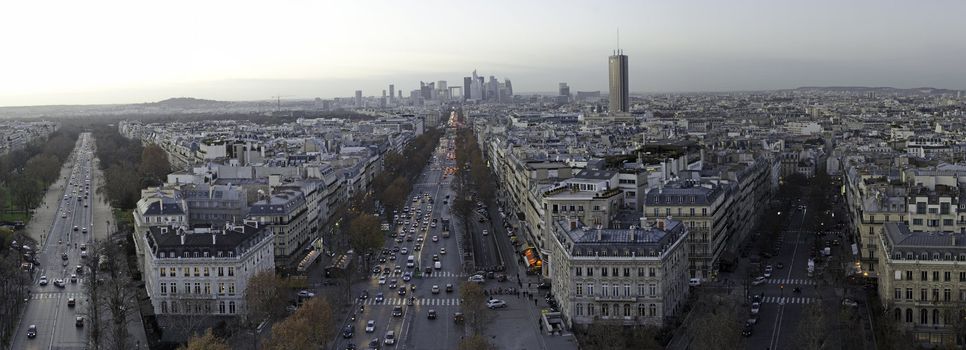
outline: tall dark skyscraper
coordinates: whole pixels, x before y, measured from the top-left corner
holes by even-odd
[[[609,108],[610,112],[629,112],[628,57],[623,54],[622,50],[616,50],[613,55],[609,57]]]
[[[472,77],[464,77],[464,84],[463,90],[464,100],[469,100],[471,97],[471,93]]]
[[[389,103],[391,104],[394,102],[395,94],[394,84],[390,84],[389,87]]]

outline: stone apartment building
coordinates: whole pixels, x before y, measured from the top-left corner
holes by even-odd
[[[274,271],[273,246],[274,237],[271,231],[255,222],[239,225],[228,224],[220,226],[188,228],[182,225],[151,226],[141,240],[146,252],[142,268],[146,289],[155,313],[160,316],[176,315],[181,316],[233,316],[246,313],[244,293],[249,279],[259,271]]]
[[[305,195],[299,190],[283,189],[271,195],[267,198],[253,203],[249,211],[249,219],[266,226],[268,231],[272,232],[275,236],[274,245],[274,254],[277,266],[293,266],[298,262],[300,249],[316,236],[312,230],[312,225],[309,221],[309,216]]]
[[[680,315],[682,306],[688,295],[688,248],[686,244],[689,229],[679,221],[660,219],[654,222],[642,218],[640,227],[621,229],[608,229],[600,227],[587,227],[576,219],[555,221],[549,264],[546,264],[563,319],[570,326],[603,323],[623,325],[663,325],[667,317]]]

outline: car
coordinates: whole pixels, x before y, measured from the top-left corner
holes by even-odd
[[[755,286],[763,284],[766,282],[766,278],[762,276],[758,276],[760,277],[756,277],[752,282],[752,285],[756,285]]]
[[[784,265],[784,264],[780,262],[776,264],[776,268],[779,269],[783,269]]]
[[[433,285],[431,288],[431,293],[434,294],[439,294],[440,290],[439,286],[437,285]]]
[[[445,255],[446,253],[446,249],[444,248],[440,248],[439,254],[441,255]]]
[[[433,242],[438,242],[439,240],[438,236],[434,235],[435,236],[431,236],[433,237],[431,238]]]
[[[380,303],[384,301],[384,294],[381,292],[376,295],[375,300],[378,303]]]
[[[375,331],[375,321],[373,320],[368,320],[366,324],[365,331],[367,333],[371,333]]]
[[[403,278],[402,276],[403,281],[410,281],[412,277],[412,273],[407,271],[407,272],[403,274]]]
[[[690,278],[688,285],[691,287],[696,287],[701,285],[701,279],[699,278]]]
[[[61,259],[65,261],[68,260],[68,255],[65,253],[63,253],[61,257],[63,258]]]
[[[488,234],[488,230],[484,229],[482,231],[482,235],[485,236],[489,235]]]
[[[395,306],[393,307],[392,316],[395,317],[401,317],[402,315],[402,307],[400,306]]]
[[[500,299],[492,299],[486,302],[486,304],[489,309],[503,308],[507,307],[507,306],[506,302]]]
[[[759,315],[750,315],[746,322],[746,324],[750,324],[752,325],[757,324],[759,319]]]
[[[406,292],[406,289],[404,288],[399,288],[398,293],[401,296],[405,296]]]
[[[381,272],[382,270],[383,269],[379,266],[375,266],[372,271],[373,274],[377,274]]]
[[[70,307],[74,307],[76,304],[76,299],[72,297],[67,299],[67,306]]]
[[[431,320],[435,320],[437,317],[438,316],[436,310],[432,309],[431,308],[428,312],[427,318]]]
[[[746,337],[750,337],[751,336],[753,332],[753,328],[752,325],[748,324],[747,323],[744,327],[743,326],[742,335]]]
[[[751,314],[755,315],[759,313],[761,304],[758,302],[753,302],[751,308]]]
[[[409,254],[408,253],[408,249],[405,247],[404,247],[400,249],[400,254],[405,255]]]
[[[350,324],[348,324],[343,330],[342,334],[343,338],[347,338],[345,339],[351,338],[354,334],[354,325]]]
[[[65,283],[63,279],[56,279],[53,283],[54,285],[58,287],[63,288],[65,287]]]
[[[386,280],[387,281],[385,276],[380,276],[378,280],[378,284],[381,285],[382,285],[386,284]]]
[[[856,307],[858,306],[858,302],[854,300],[849,298],[845,298],[844,300],[843,298],[842,304],[843,306]]]
[[[37,335],[37,326],[35,325],[29,325],[27,332],[27,337],[30,338],[35,338]]]
[[[401,266],[397,265],[396,265],[393,271],[394,271],[394,273],[400,274],[402,270],[401,271]]]
[[[421,245],[417,245],[412,249],[415,251],[420,251],[421,249]]]
[[[542,282],[544,283],[540,283],[537,287],[539,289],[551,289],[552,286],[551,283],[547,282]]]
[[[397,288],[397,281],[394,279],[393,279],[389,281],[388,286],[390,289],[394,289]]]
[[[374,349],[372,350],[378,349],[381,343],[379,338],[374,338],[370,340],[369,345],[369,349]]]
[[[465,318],[464,314],[461,312],[455,312],[453,315],[453,317],[454,323],[461,324],[464,322]]]
[[[764,271],[762,276],[765,278],[770,278],[771,276],[771,271],[765,270],[767,271]]]
[[[378,260],[379,263],[386,263],[387,259],[386,257],[382,256],[380,256]]]
[[[315,296],[315,293],[306,290],[302,290],[298,292],[298,296],[304,298],[310,298]]]
[[[47,276],[41,276],[39,280],[39,285],[41,286],[45,286],[48,284],[48,280]]]
[[[453,292],[453,285],[451,284],[446,284],[445,289],[446,292],[449,293]]]
[[[360,300],[364,300],[368,299],[369,295],[368,291],[364,290],[359,297]]]
[[[387,345],[394,345],[395,343],[395,332],[392,330],[388,330],[385,336],[384,343]]]
[[[76,265],[75,270],[76,273],[78,274],[82,274],[84,270],[83,271],[83,267],[80,265]]]
[[[73,229],[74,232],[79,231],[79,227],[78,226],[74,226]]]
[[[470,276],[467,281],[470,282],[474,282],[479,283],[481,284],[485,282],[485,278],[481,275],[472,275],[474,276]]]
[[[432,256],[432,260],[435,261],[439,261],[439,256],[435,254]]]

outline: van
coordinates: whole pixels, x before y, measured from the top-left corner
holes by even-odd
[[[415,266],[415,259],[414,255],[409,255],[407,259],[407,268],[414,268]]]
[[[440,261],[436,261],[434,264],[434,268],[437,270],[440,270],[441,268],[441,263]]]

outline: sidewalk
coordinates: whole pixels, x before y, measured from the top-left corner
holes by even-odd
[[[44,245],[43,240],[50,231],[57,214],[57,207],[62,199],[65,189],[65,180],[70,174],[72,162],[75,156],[72,152],[70,157],[62,167],[56,182],[50,185],[46,191],[41,202],[34,210],[34,214],[24,228],[25,235],[38,242],[40,246]]]

